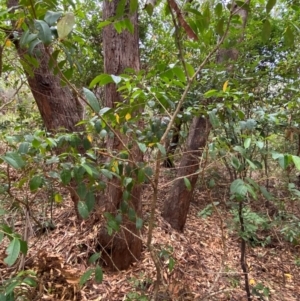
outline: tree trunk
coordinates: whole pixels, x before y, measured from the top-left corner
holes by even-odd
[[[166,221],[168,221],[173,228],[177,230],[182,231],[185,224],[189,207],[190,201],[192,197],[194,188],[198,178],[198,174],[194,174],[199,168],[199,157],[201,157],[203,148],[205,147],[211,127],[209,120],[205,117],[195,117],[191,125],[187,142],[187,146],[180,163],[176,177],[178,178],[174,183],[169,198],[165,201],[162,215]],[[184,177],[188,178],[191,184],[192,189],[188,190],[184,182],[183,176]]]
[[[191,126],[187,144],[186,151],[182,157],[176,177],[180,179],[175,181],[168,199],[164,203],[162,215],[170,224],[173,228],[179,231],[183,231],[187,216],[191,199],[198,179],[198,174],[190,176],[191,174],[196,173],[199,168],[199,158],[202,153],[201,148],[205,147],[211,127],[208,118],[202,117],[195,117]],[[233,61],[238,59],[238,51],[234,48],[230,49],[219,49],[216,59],[216,63],[223,63],[229,60]],[[238,41],[242,41],[244,34],[244,29],[247,21],[248,11],[239,7],[233,2],[232,11],[233,14],[239,14],[243,21],[241,28],[241,34]],[[190,181],[191,185],[191,189],[188,190],[182,177],[187,177]],[[227,66],[227,71],[231,71],[231,66]],[[245,0],[245,4],[249,4],[250,0]]]
[[[17,39],[12,38],[15,45],[22,65],[32,66],[32,74],[28,74],[24,68],[30,88],[37,105],[47,131],[52,132],[57,132],[60,130],[64,130],[70,132],[74,132],[78,131],[76,125],[82,118],[83,109],[76,97],[71,92],[67,86],[62,87],[61,83],[61,79],[59,75],[54,75],[52,71],[49,67],[50,53],[51,50],[47,53],[43,44],[41,42],[33,51],[33,55],[40,65],[38,67],[34,67],[26,60],[27,49],[21,47]],[[6,3],[8,8],[17,7],[20,1],[16,0],[10,0]]]
[[[46,129],[49,132],[55,133],[60,131],[75,132],[83,130],[82,126],[77,128],[76,124],[82,119],[83,113],[83,107],[75,95],[70,91],[69,87],[65,86],[63,87],[61,83],[61,78],[58,74],[54,75],[52,70],[50,69],[49,64],[51,53],[51,49],[46,50],[45,46],[41,43],[36,46],[32,55],[38,61],[38,67],[35,67],[25,58],[29,51],[25,48],[21,48],[19,41],[12,36],[12,41],[13,41],[20,59],[21,66],[30,66],[32,73],[26,72],[26,67],[24,69],[30,89],[37,105]],[[79,219],[79,216],[77,206],[79,200],[76,192],[76,184],[74,183],[69,187],[71,198],[74,204],[74,208]],[[19,6],[19,0],[8,0],[7,5],[8,9]],[[14,28],[15,26],[15,21],[11,21]],[[82,151],[82,147],[77,148]]]
[[[135,31],[131,33],[127,30],[123,30],[119,35],[115,30],[113,25],[106,26],[103,31],[104,67],[105,73],[116,75],[121,74],[127,67],[138,71],[140,67],[139,54],[138,16],[135,12],[130,15],[121,17],[129,17]],[[102,229],[101,234],[99,238],[101,245],[105,247],[107,254],[103,256],[109,266],[116,269],[127,269],[131,263],[139,258],[141,254],[142,244],[139,234],[134,222],[130,221],[126,216],[123,216],[123,227],[121,231],[112,237],[108,235],[106,229]],[[106,210],[115,214],[121,203],[123,194],[119,180],[116,177],[109,182],[107,191],[108,199]],[[105,86],[104,94],[105,96],[105,106],[114,108],[116,103],[124,101],[118,92],[115,84],[109,84]],[[135,185],[132,190],[129,204],[135,211],[136,217],[141,216],[141,186]],[[103,6],[103,19],[114,18],[119,0],[105,0]],[[108,141],[107,147],[110,152],[119,152],[123,147],[122,143],[115,136]],[[142,154],[136,144],[131,149],[130,157],[135,162],[142,162],[143,158]],[[118,136],[122,139],[125,144],[128,142],[126,137],[118,132]],[[125,15],[128,10],[129,1],[126,2]],[[134,175],[129,176],[134,177]]]

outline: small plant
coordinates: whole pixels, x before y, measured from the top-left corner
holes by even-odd
[[[36,287],[37,283],[36,282],[36,275],[34,271],[28,270],[27,271],[23,271],[19,272],[16,276],[4,281],[0,287],[0,300],[3,301],[28,300],[28,301],[32,300],[32,288]]]
[[[219,205],[219,202],[215,202],[212,204],[207,205],[204,209],[198,212],[197,216],[202,218],[204,219],[212,215],[214,209],[214,205],[215,206]]]

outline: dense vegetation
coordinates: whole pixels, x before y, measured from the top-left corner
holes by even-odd
[[[193,1],[156,1],[118,0],[92,1],[46,0],[10,0],[1,4],[0,91],[0,269],[4,272],[0,279],[0,300],[91,300],[95,287],[99,287],[106,277],[113,283],[113,271],[129,270],[142,264],[141,258],[150,258],[155,272],[151,279],[141,276],[122,296],[122,300],[235,300],[242,300],[298,300],[300,292],[296,284],[299,280],[300,210],[300,142],[299,51],[300,5],[297,0]],[[222,254],[215,265],[220,267],[212,284],[200,292],[189,287],[189,294],[177,285],[181,281],[179,272],[186,268],[176,256],[177,241],[164,241],[169,234],[201,237],[199,227],[207,224],[211,220],[209,239],[219,231]],[[288,252],[289,268],[283,262],[277,289],[251,275],[250,256],[257,250],[274,262]],[[40,239],[51,245],[60,245],[51,235],[62,233],[68,244],[66,254],[39,248]],[[199,239],[196,244],[208,254],[214,256],[214,248]],[[224,290],[219,290],[216,283],[227,276],[230,280]],[[107,301],[120,299],[103,293]],[[77,234],[68,238],[74,227]],[[187,257],[192,256],[187,243]],[[239,275],[230,279],[232,271]]]

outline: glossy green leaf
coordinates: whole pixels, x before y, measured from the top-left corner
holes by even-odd
[[[208,115],[209,115],[209,119],[211,124],[213,128],[216,128],[220,126],[219,120],[218,119],[214,111],[210,111]]]
[[[29,183],[29,187],[31,191],[35,191],[42,186],[43,180],[43,178],[39,175],[35,175],[37,176],[33,176],[30,180]]]
[[[65,170],[62,170],[60,174],[60,178],[62,182],[64,185],[68,185],[70,182],[72,177],[71,172],[71,171],[67,169],[63,169]]]
[[[0,157],[1,158],[7,163],[13,167],[17,169],[20,169],[24,167],[25,165],[25,163],[21,156],[16,152],[7,152],[5,155]]]
[[[47,11],[45,15],[45,19],[44,17],[45,22],[47,22],[49,26],[50,26],[54,25],[57,21],[62,15],[64,13],[60,12]]]
[[[32,33],[28,30],[26,30],[22,35],[20,39],[20,46],[23,47],[27,45],[38,37],[38,34],[34,34]]]
[[[94,93],[88,89],[87,88],[83,88],[83,92],[85,96],[86,97],[89,104],[93,110],[97,113],[99,113],[100,109],[100,105],[99,102],[96,97]]]
[[[143,143],[141,143],[137,142],[139,149],[143,152],[141,153],[145,153],[147,149],[147,146]]]
[[[157,142],[157,146],[159,150],[163,156],[166,156],[166,150],[164,146],[162,144],[158,143]]]
[[[79,201],[77,206],[78,212],[83,219],[87,219],[89,216],[89,211],[87,206],[85,202],[81,201]]]
[[[105,169],[101,169],[100,172],[106,177],[110,179],[114,178],[113,177],[112,171],[111,173],[109,170]]]
[[[230,186],[230,192],[231,194],[235,194],[243,196],[245,196],[247,193],[248,192],[247,187],[242,179],[237,179],[233,181]]]
[[[184,71],[178,66],[176,66],[172,68],[173,72],[177,77],[180,81],[185,82],[186,82],[186,77]]]
[[[38,37],[45,45],[49,45],[52,41],[52,33],[48,24],[45,22],[41,20],[35,20],[35,27],[38,31]]]

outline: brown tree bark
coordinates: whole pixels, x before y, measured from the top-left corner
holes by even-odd
[[[180,163],[176,177],[178,178],[174,183],[170,195],[164,203],[162,215],[166,221],[168,221],[173,228],[182,232],[185,224],[190,203],[196,183],[198,178],[198,174],[195,174],[199,168],[199,159],[206,144],[211,127],[209,120],[205,117],[195,117],[191,125],[187,142],[186,150],[184,153]],[[184,177],[188,178],[191,184],[191,190],[188,190],[184,182],[183,176]]]
[[[56,132],[60,130],[64,130],[70,132],[74,132],[78,131],[76,124],[82,119],[82,107],[79,102],[67,86],[62,87],[61,83],[61,79],[59,75],[54,75],[49,66],[51,48],[47,51],[42,43],[37,46],[36,47],[33,52],[33,56],[39,63],[38,67],[34,67],[26,60],[27,49],[21,47],[17,39],[12,38],[15,45],[22,65],[27,64],[28,66],[32,66],[32,74],[30,75],[25,71],[30,89],[37,104],[40,113],[47,131],[52,132]],[[17,7],[19,2],[18,0],[8,0],[7,5],[8,8]]]
[[[187,143],[186,150],[181,160],[179,168],[176,177],[178,178],[173,185],[169,196],[164,203],[162,215],[166,221],[168,221],[173,228],[179,231],[183,231],[189,209],[189,207],[198,178],[198,174],[195,174],[199,168],[199,158],[202,154],[202,150],[207,142],[211,127],[208,118],[204,117],[195,117],[191,125]],[[231,60],[237,60],[238,56],[238,51],[233,48],[231,49],[220,49],[217,55],[216,63],[222,63]],[[241,29],[241,34],[239,41],[243,40],[244,30],[249,12],[233,3],[232,10],[232,14],[239,14],[243,21]],[[187,177],[190,181],[192,189],[188,190],[184,182],[183,177]],[[250,0],[245,0],[245,4],[249,4]]]
[[[118,75],[122,73],[127,67],[138,71],[140,67],[139,54],[138,16],[136,11],[131,14],[127,13],[129,2],[128,0],[123,18],[128,17],[133,25],[134,31],[132,34],[127,30],[123,30],[119,35],[112,24],[104,28],[103,33],[104,65],[104,71],[109,74]],[[142,242],[139,236],[139,232],[136,228],[135,223],[131,221],[124,215],[121,231],[112,237],[108,235],[106,229],[102,230],[99,240],[106,251],[104,257],[108,265],[113,268],[122,269],[128,268],[131,263],[139,258],[141,254]],[[108,183],[107,195],[108,197],[108,203],[105,210],[115,214],[122,201],[122,190],[118,179],[115,178]],[[122,102],[123,100],[121,96],[118,92],[115,84],[109,84],[105,86],[104,94],[105,96],[105,106],[114,108],[117,102]],[[134,210],[137,217],[141,215],[141,186],[135,185],[132,190],[129,204]],[[106,0],[103,4],[103,19],[114,18],[119,0]],[[109,140],[107,146],[109,151],[113,152],[117,152],[123,148],[121,141],[116,136]],[[136,144],[131,149],[130,159],[136,162],[142,162],[143,158],[142,154]],[[128,139],[119,133],[117,133],[126,145]]]

